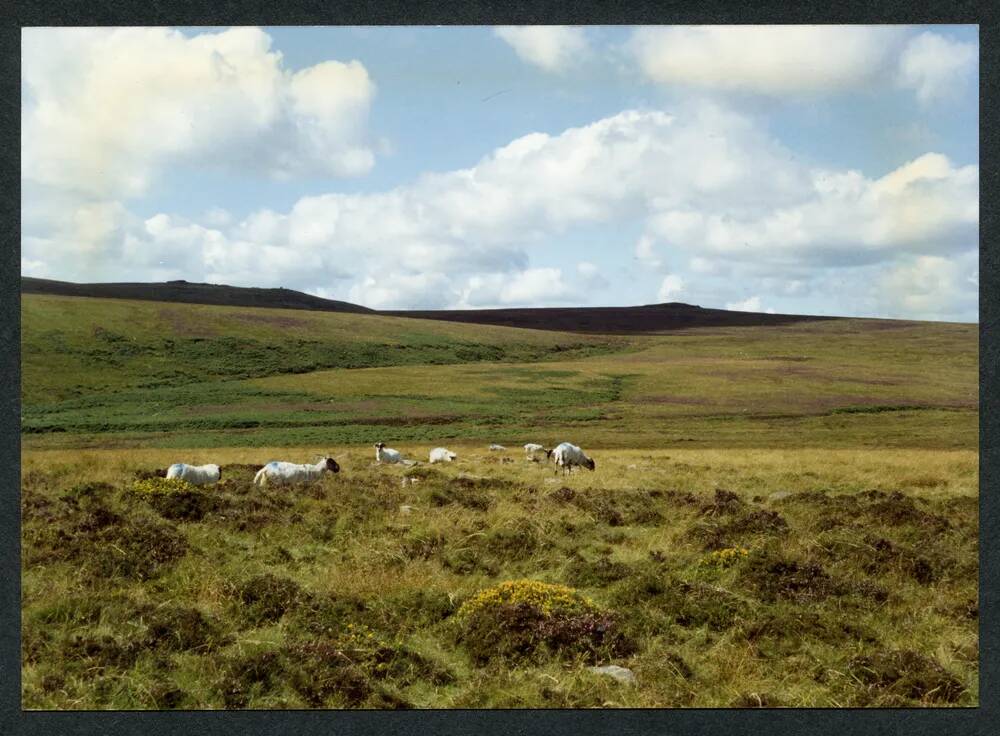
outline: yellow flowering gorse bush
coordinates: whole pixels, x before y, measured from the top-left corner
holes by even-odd
[[[526,604],[538,609],[547,617],[556,612],[571,615],[595,612],[599,610],[593,602],[573,589],[563,585],[546,583],[534,580],[523,579],[503,582],[496,586],[482,590],[463,604],[458,613],[459,618],[466,618],[486,609],[491,609],[504,605]]]
[[[702,559],[700,564],[704,566],[725,568],[733,565],[748,556],[749,550],[742,547],[731,547],[714,551]]]
[[[132,492],[141,496],[159,496],[192,491],[196,490],[195,486],[185,480],[178,478],[166,478],[156,477],[136,481],[131,488]]]

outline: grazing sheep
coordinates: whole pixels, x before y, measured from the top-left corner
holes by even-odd
[[[166,474],[166,478],[176,478],[184,480],[195,485],[204,485],[218,482],[221,477],[221,470],[219,466],[215,464],[209,464],[198,466],[190,465],[182,463],[175,463],[169,467]]]
[[[323,457],[315,464],[297,464],[279,461],[271,461],[258,471],[253,480],[254,484],[262,486],[268,483],[283,484],[291,484],[317,481],[324,472],[338,473],[340,469],[338,463],[330,457]]]
[[[385,442],[379,442],[374,445],[376,452],[376,461],[380,464],[401,464],[411,466],[417,464],[413,461],[404,459],[399,451],[386,447]]]
[[[542,445],[535,443],[529,443],[524,445],[524,449],[526,453],[527,458],[533,462],[539,462],[541,461],[539,453],[544,453],[547,460],[551,458],[552,450],[546,448]]]
[[[589,458],[580,448],[567,442],[563,442],[551,451],[551,455],[557,466],[557,473],[559,467],[563,468],[566,472],[570,472],[573,466],[585,467],[592,471],[595,470],[596,465],[593,459]]]
[[[505,451],[507,447],[494,443],[489,446],[489,450],[494,451]]]
[[[429,462],[432,464],[440,462],[452,462],[457,456],[457,454],[442,447],[438,447],[430,451]]]

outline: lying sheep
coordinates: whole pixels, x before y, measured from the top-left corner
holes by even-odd
[[[452,462],[457,456],[457,454],[442,447],[431,449],[429,457],[429,462],[432,464],[440,462]]]
[[[213,464],[209,464],[197,466],[180,463],[175,463],[169,467],[166,474],[166,479],[175,478],[183,480],[195,485],[203,485],[217,483],[221,477],[221,471],[220,466]]]
[[[507,447],[494,443],[489,446],[489,450],[494,451],[505,451]]]
[[[585,467],[592,471],[595,470],[596,465],[593,459],[589,458],[580,448],[567,442],[563,442],[551,451],[551,455],[555,462],[557,467],[556,473],[559,467],[563,468],[567,472],[571,472],[573,466]]]
[[[336,461],[328,457],[323,457],[315,464],[297,464],[279,461],[271,461],[257,472],[253,480],[254,484],[262,486],[269,483],[280,484],[292,484],[317,481],[324,472],[338,473],[340,469]]]
[[[414,461],[404,459],[399,452],[391,448],[387,448],[384,442],[379,442],[374,445],[376,452],[376,461],[380,464],[394,464],[415,465]]]

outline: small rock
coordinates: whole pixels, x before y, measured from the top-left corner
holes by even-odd
[[[607,665],[605,666],[594,666],[587,668],[592,672],[609,676],[620,682],[625,683],[633,684],[636,680],[633,670],[615,665]]]
[[[407,515],[413,512],[413,506],[409,505],[400,505],[399,510],[400,514]]]

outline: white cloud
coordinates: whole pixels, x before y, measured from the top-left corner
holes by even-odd
[[[667,302],[676,301],[676,297],[685,290],[684,280],[679,276],[672,274],[668,274],[662,281],[657,294],[657,301],[662,303]]]
[[[583,29],[564,26],[500,26],[493,29],[496,35],[510,45],[521,59],[549,72],[563,72],[590,49]]]
[[[742,301],[725,303],[725,309],[734,311],[753,312],[762,312],[761,298],[758,296],[752,296]]]
[[[222,227],[231,224],[233,220],[232,214],[223,208],[217,207],[212,207],[202,215],[201,220],[208,225]]]
[[[856,172],[813,171],[811,184],[803,189],[805,200],[794,205],[746,210],[721,201],[716,208],[669,210],[652,215],[648,223],[652,235],[677,247],[725,258],[781,264],[844,265],[883,260],[901,252],[931,253],[964,248],[976,242],[978,229],[978,165],[957,167],[941,154],[926,154],[873,181]]]
[[[684,26],[639,28],[624,47],[649,79],[667,85],[774,96],[828,93],[854,89],[888,88],[894,80],[899,87],[913,90],[921,104],[946,100],[970,82],[978,70],[978,43],[961,41],[928,30],[915,35],[903,26],[748,26]]]
[[[371,168],[374,158],[365,138],[366,117],[375,88],[361,63],[329,61],[294,73],[283,66],[281,54],[270,49],[271,37],[257,28],[240,28],[188,37],[177,31],[163,28],[31,28],[22,30],[22,178],[41,184],[99,198],[125,198],[143,194],[159,171],[170,163],[257,169],[278,177],[306,174],[345,176],[363,174]]]
[[[380,277],[368,276],[361,283],[351,287],[347,297],[348,301],[379,309],[441,309],[453,304],[458,296],[447,276],[440,273],[407,274],[391,273]]]
[[[577,271],[582,285],[591,291],[602,289],[610,286],[610,282],[604,277],[600,267],[590,262],[579,262],[577,265]]]
[[[898,82],[902,87],[914,90],[919,101],[925,104],[950,98],[970,82],[978,67],[978,45],[974,43],[960,42],[932,32],[924,32],[910,40],[900,56],[898,64]]]
[[[875,180],[854,171],[814,171],[775,141],[752,119],[712,105],[696,105],[670,114],[632,109],[555,135],[532,133],[497,149],[469,168],[425,175],[392,190],[370,193],[335,193],[303,197],[286,211],[261,209],[234,223],[213,216],[196,223],[162,213],[142,221],[114,201],[26,212],[22,256],[36,268],[47,267],[54,277],[81,281],[80,274],[101,274],[92,280],[172,278],[295,288],[384,307],[506,306],[581,303],[590,299],[602,275],[595,265],[566,259],[544,247],[553,239],[593,224],[641,223],[645,229],[634,250],[656,277],[664,301],[684,289],[684,300],[707,305],[740,301],[748,293],[788,299],[813,293],[807,278],[817,270],[894,264],[912,256],[931,255],[944,258],[976,246],[978,230],[978,166],[958,166],[939,154],[926,154]],[[753,277],[735,293],[702,287],[737,268]]]
[[[635,31],[627,46],[648,78],[661,83],[778,95],[808,92],[833,91],[867,84],[880,73],[886,58],[899,39],[901,30],[888,26],[685,26],[641,28]]]
[[[534,268],[511,273],[473,274],[464,284],[459,307],[464,308],[473,308],[550,306],[578,301],[582,296],[565,282],[561,268]]]
[[[902,262],[889,269],[881,279],[879,296],[885,310],[892,316],[922,319],[950,319],[961,318],[978,310],[978,283],[972,283],[969,271],[975,268],[975,252],[970,252],[962,258],[947,258],[936,256],[919,256]]]

